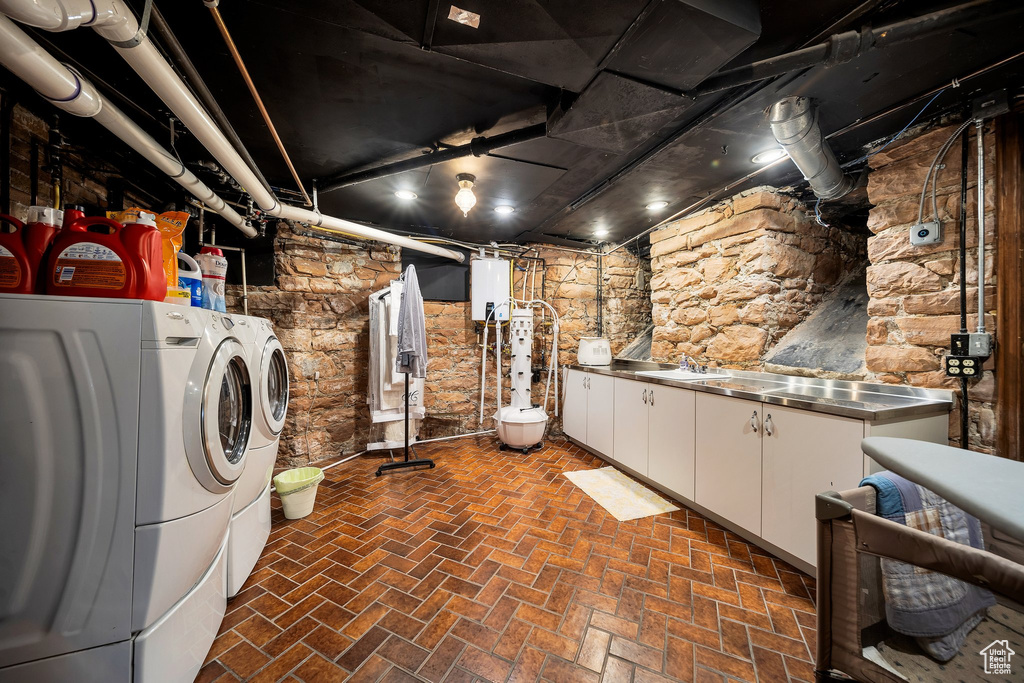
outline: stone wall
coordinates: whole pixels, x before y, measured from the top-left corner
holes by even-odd
[[[652,355],[656,361],[677,362],[683,353],[712,366],[760,370],[764,353],[807,316],[844,274],[863,261],[864,239],[836,227],[825,227],[814,221],[813,214],[800,201],[768,188],[758,188],[662,228],[651,235],[653,321],[655,325]]]
[[[298,235],[281,222],[275,241],[276,287],[249,288],[249,313],[272,320],[288,357],[291,381],[291,399],[280,451],[282,463],[301,463],[360,452],[369,439],[371,427],[366,399],[369,355],[368,296],[400,275],[400,249],[368,244],[359,247]],[[426,417],[419,433],[422,438],[453,435],[490,428],[494,409],[493,364],[488,367],[490,375],[484,421],[479,420],[481,332],[471,319],[470,303],[427,302],[425,308],[430,363],[425,384]],[[578,337],[597,334],[597,258],[536,245],[530,255],[539,258],[534,295],[549,301],[561,316],[560,363],[574,362]],[[621,348],[650,323],[650,305],[646,293],[633,288],[638,267],[649,275],[649,265],[624,251],[605,258],[603,270],[603,322],[615,348]],[[547,361],[551,344],[550,329],[538,313],[533,357]],[[241,310],[240,289],[231,287],[228,305],[234,311]],[[517,298],[521,295],[524,271],[516,269],[513,281]],[[545,374],[534,386],[534,401],[542,402]],[[522,258],[515,263],[525,268],[530,262]],[[552,419],[551,429],[560,431],[560,424]]]
[[[10,157],[10,214],[21,220],[27,219],[28,209],[31,205],[32,146],[37,148],[37,175],[36,202],[41,205],[52,206],[53,178],[44,168],[47,164],[46,152],[50,126],[45,120],[21,105],[15,104],[12,115]],[[122,202],[113,207],[108,201],[107,179],[117,176],[118,169],[111,165],[100,155],[80,146],[75,146],[64,151],[62,167],[61,204],[81,204],[92,210],[122,210],[126,205],[148,207],[147,200],[128,191]],[[0,207],[1,212],[7,207]]]
[[[867,271],[870,321],[868,331],[867,367],[878,381],[959,390],[959,381],[945,377],[942,356],[949,348],[951,333],[959,331],[959,231],[961,148],[958,140],[953,144],[937,177],[937,203],[944,230],[942,243],[913,248],[908,240],[911,227],[916,222],[921,191],[928,168],[939,148],[953,132],[954,126],[945,125],[896,143],[871,158],[868,193],[872,205],[868,226],[874,234],[867,243],[871,265]],[[995,443],[995,376],[993,362],[989,361],[980,380],[972,380],[969,388],[970,432],[967,443],[972,449],[991,452]],[[967,275],[971,331],[976,327],[977,297],[976,144],[972,128],[968,169],[967,234]],[[995,311],[995,282],[996,224],[994,212],[994,137],[989,130],[986,157],[986,223],[988,235],[986,253],[986,311]],[[960,443],[959,407],[950,415],[950,441]],[[986,328],[995,333],[995,317],[986,313]],[[926,204],[926,220],[931,217],[930,200]]]

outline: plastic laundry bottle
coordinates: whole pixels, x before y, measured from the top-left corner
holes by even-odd
[[[198,263],[192,257],[180,251],[177,255],[178,275],[178,288],[187,289],[190,293],[191,306],[196,307],[202,307],[203,279],[203,273]]]
[[[26,294],[33,293],[35,281],[35,274],[33,270],[25,248],[25,227],[23,223],[12,216],[0,213],[0,292]],[[6,231],[3,226],[9,226],[12,230]]]
[[[61,228],[63,221],[63,211],[45,206],[31,206],[28,211],[28,221],[25,226],[25,251],[33,271],[35,280],[33,287],[35,292],[41,294],[45,293],[48,272],[46,266],[50,248]]]
[[[122,236],[132,255],[138,278],[137,283],[137,297],[155,301],[163,301],[167,296],[167,282],[163,264],[163,254],[162,237],[156,226],[154,213],[140,212],[134,222],[125,224]]]
[[[225,286],[227,267],[227,262],[221,249],[212,247],[204,247],[195,259],[202,271],[202,307],[208,309],[226,313]]]

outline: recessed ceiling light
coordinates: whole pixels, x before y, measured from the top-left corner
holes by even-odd
[[[656,201],[646,205],[646,209],[652,211],[657,211],[662,209],[668,206],[668,201]]]
[[[779,147],[763,151],[755,155],[751,159],[752,163],[759,164],[764,164],[774,162],[788,155],[783,148]]]
[[[407,190],[399,190],[394,193],[397,198],[404,200],[412,200],[417,198],[419,196],[417,194],[411,191]]]
[[[516,209],[512,206],[508,205],[500,205],[493,208],[496,213],[505,215],[513,213]]]
[[[608,235],[608,230],[603,228],[598,228],[600,229],[595,230],[593,234],[594,236],[599,238],[604,237]]]

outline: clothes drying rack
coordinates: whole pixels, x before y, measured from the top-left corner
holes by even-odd
[[[425,465],[432,469],[436,466],[432,459],[422,458],[410,459],[410,452],[414,450],[410,442],[409,426],[410,390],[410,373],[404,371],[404,460],[395,461],[392,454],[392,462],[380,464],[375,476],[380,476],[387,471],[421,466]],[[401,367],[409,367],[410,361],[408,353],[401,353]],[[405,289],[403,288],[402,296],[405,297]],[[405,280],[404,272],[400,279]]]

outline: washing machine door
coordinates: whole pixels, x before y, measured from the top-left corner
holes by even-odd
[[[263,350],[260,373],[260,403],[263,417],[272,437],[279,435],[284,425],[289,395],[289,384],[287,364],[282,346],[276,337],[271,337],[267,342]]]
[[[201,381],[190,381],[186,407],[186,452],[191,469],[201,484],[210,491],[219,493],[228,491],[242,473],[252,428],[253,406],[253,387],[244,347],[234,337],[222,340],[209,361]],[[193,369],[194,374],[202,371],[202,364],[198,363]]]

